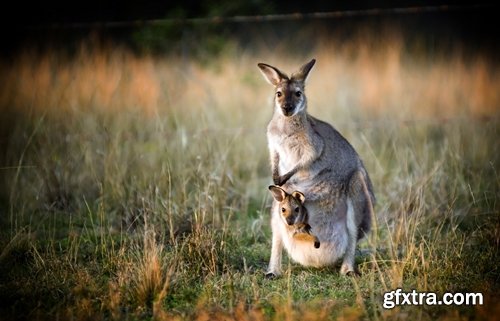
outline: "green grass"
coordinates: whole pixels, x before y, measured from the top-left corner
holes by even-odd
[[[369,238],[361,242],[357,260],[363,276],[353,279],[339,275],[338,266],[319,269],[303,268],[284,258],[284,277],[271,281],[263,278],[270,253],[269,196],[266,188],[270,181],[265,128],[272,111],[266,99],[272,91],[261,79],[252,57],[221,58],[222,71],[209,70],[192,63],[189,76],[166,59],[117,55],[105,60],[100,52],[82,55],[66,63],[15,64],[2,75],[11,81],[14,70],[29,75],[2,91],[4,141],[0,217],[0,318],[96,320],[206,319],[273,320],[393,320],[406,319],[487,318],[499,309],[499,187],[498,160],[500,121],[496,111],[486,119],[477,117],[493,107],[478,108],[478,113],[457,111],[450,120],[430,113],[406,123],[407,108],[386,113],[378,109],[345,109],[341,103],[331,106],[331,95],[319,94],[325,85],[321,61],[311,75],[310,94],[311,113],[332,123],[348,138],[361,155],[372,178],[377,198],[377,223]],[[444,292],[482,292],[486,298],[483,307],[409,306],[383,310],[383,292],[397,289]],[[399,71],[404,80],[413,79],[416,67],[400,64]],[[33,91],[20,94],[30,76],[35,75]],[[457,64],[440,61],[436,66],[449,73]],[[129,92],[133,83],[157,90]],[[464,80],[454,85],[467,86],[471,72],[459,73]],[[81,93],[96,82],[92,99]],[[361,62],[344,60],[344,71],[354,67]],[[498,106],[497,95],[482,101]],[[472,92],[472,105],[483,92]],[[44,78],[43,70],[50,71],[51,77]],[[481,91],[495,90],[495,83]],[[109,93],[100,84],[110,85]],[[75,79],[65,76],[68,69]],[[404,94],[396,99],[405,103]]]

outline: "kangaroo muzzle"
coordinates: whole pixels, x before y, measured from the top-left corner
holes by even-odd
[[[287,103],[283,105],[281,109],[282,109],[284,115],[287,116],[291,116],[293,114],[293,110],[294,110],[293,104],[289,103]]]

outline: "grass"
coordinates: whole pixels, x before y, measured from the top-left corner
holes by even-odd
[[[397,37],[377,47],[366,38],[314,48],[317,65],[310,76],[308,92],[311,113],[334,124],[359,151],[372,178],[378,200],[376,225],[369,238],[361,242],[357,260],[363,276],[356,279],[340,276],[337,267],[317,269],[303,268],[285,259],[285,276],[272,282],[263,278],[270,254],[269,197],[266,187],[270,181],[265,129],[271,110],[269,99],[272,91],[259,74],[256,63],[262,60],[289,71],[311,57],[281,59],[278,52],[228,53],[204,66],[172,57],[134,56],[125,49],[84,46],[72,57],[53,51],[35,54],[28,51],[1,69],[2,138],[0,204],[0,318],[42,320],[168,320],[172,319],[223,320],[309,320],[494,319],[499,309],[499,185],[499,96],[498,67],[480,55],[466,58],[460,54],[427,58],[408,52]],[[486,297],[484,306],[406,306],[383,310],[383,292],[397,289],[444,292],[482,292]]]

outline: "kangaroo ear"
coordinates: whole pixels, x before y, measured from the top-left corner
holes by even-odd
[[[317,60],[313,59],[311,61],[303,65],[297,72],[292,75],[292,79],[294,80],[301,81],[305,81],[310,71],[314,65],[316,61]]]
[[[275,185],[271,185],[268,187],[272,194],[274,199],[279,202],[281,202],[285,199],[286,195],[286,192],[280,187]]]
[[[278,69],[274,67],[263,63],[259,63],[258,66],[260,69],[266,80],[272,85],[277,86],[283,79],[287,79],[288,81],[288,76],[282,72]]]
[[[293,197],[299,200],[301,204],[304,204],[305,200],[305,195],[302,193],[298,191],[294,191],[292,194]]]

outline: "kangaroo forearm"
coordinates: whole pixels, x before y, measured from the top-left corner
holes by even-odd
[[[319,159],[323,151],[323,145],[321,145],[311,149],[306,149],[301,155],[300,161],[296,163],[295,167],[288,172],[284,174],[280,177],[280,181],[281,185],[285,183],[294,175],[298,172],[302,170],[309,170],[314,163]]]
[[[285,184],[299,169],[300,168],[296,167],[287,173],[281,176],[278,175],[278,180],[277,185],[281,186]]]
[[[272,175],[273,181],[275,185],[280,185],[279,182],[280,182],[279,167],[279,154],[276,152],[274,152],[272,159]]]
[[[284,184],[293,176],[298,172],[301,170],[307,170],[311,165],[318,158],[312,158],[310,159],[305,161],[298,164],[292,169],[286,173],[280,176],[278,181],[279,183],[280,184],[276,184],[280,186]]]
[[[279,184],[281,183],[281,178],[279,174],[279,169],[276,167],[277,168],[273,169],[273,173],[272,176],[274,184],[279,186],[283,184]]]

